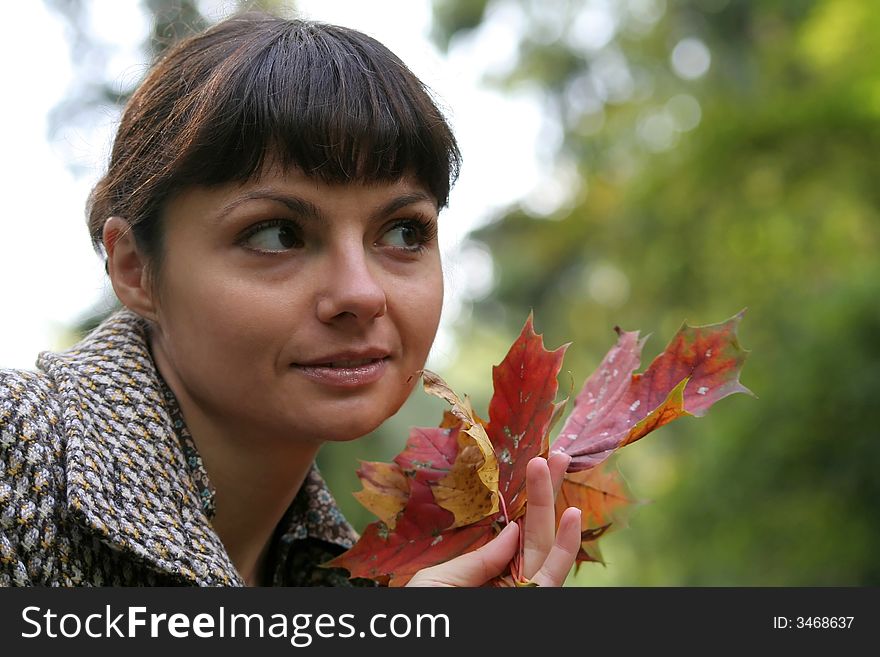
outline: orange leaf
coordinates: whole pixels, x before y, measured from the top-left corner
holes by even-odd
[[[395,526],[397,516],[404,508],[409,495],[409,485],[405,475],[396,463],[370,462],[362,461],[357,473],[363,485],[363,490],[353,493],[355,497],[361,504],[384,522],[390,529]]]
[[[602,467],[566,474],[556,500],[556,510],[557,524],[566,508],[573,506],[581,509],[581,531],[582,539],[581,548],[576,559],[577,563],[588,561],[603,562],[598,546],[598,539],[613,529],[618,529],[624,526],[624,514],[634,502],[631,498],[625,482],[617,469],[606,463]]]

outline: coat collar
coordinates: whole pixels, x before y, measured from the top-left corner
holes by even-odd
[[[146,322],[129,311],[119,311],[72,349],[61,354],[41,353],[38,364],[54,381],[61,399],[63,429],[66,439],[67,504],[71,513],[99,534],[105,543],[128,550],[162,572],[171,573],[194,585],[240,585],[244,584],[201,508],[201,503],[162,398],[160,382],[148,348]]]

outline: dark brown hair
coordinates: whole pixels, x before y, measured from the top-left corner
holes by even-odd
[[[109,216],[121,216],[130,223],[138,245],[151,260],[161,259],[161,209],[172,193],[189,186],[249,180],[259,175],[268,157],[327,183],[394,181],[407,174],[414,175],[436,198],[439,207],[445,206],[460,163],[460,153],[448,124],[423,84],[390,50],[372,38],[352,29],[306,21],[285,19],[262,13],[236,15],[172,47],[154,66],[126,106],[114,142],[108,172],[96,185],[89,200],[88,223],[93,243],[100,253],[103,226]]]

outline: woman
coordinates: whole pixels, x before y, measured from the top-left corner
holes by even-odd
[[[77,346],[62,354],[41,354],[38,374],[10,371],[0,374],[0,583],[19,585],[122,585],[145,584],[252,585],[349,584],[345,572],[317,566],[350,546],[357,536],[342,517],[313,464],[323,442],[353,440],[373,430],[403,405],[426,358],[438,325],[443,294],[436,223],[458,169],[459,153],[449,127],[419,81],[385,46],[354,30],[245,13],[177,45],[153,68],[124,111],[106,175],[93,190],[89,210],[89,230],[123,308]],[[569,457],[557,455],[528,464],[529,510],[524,529],[524,574],[541,586],[561,585],[579,547],[579,511],[570,508],[556,531],[552,499]],[[478,586],[504,572],[519,544],[515,522],[478,550],[417,573],[411,585]]]

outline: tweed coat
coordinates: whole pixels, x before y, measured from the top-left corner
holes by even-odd
[[[240,586],[244,584],[210,522],[213,492],[199,457],[181,441],[182,423],[175,401],[158,374],[149,351],[146,322],[125,309],[112,316],[69,352],[40,354],[37,371],[0,370],[0,586],[161,585]],[[341,514],[315,466],[274,534],[269,554],[271,585],[349,585],[345,571],[316,566],[351,546],[357,535]]]

